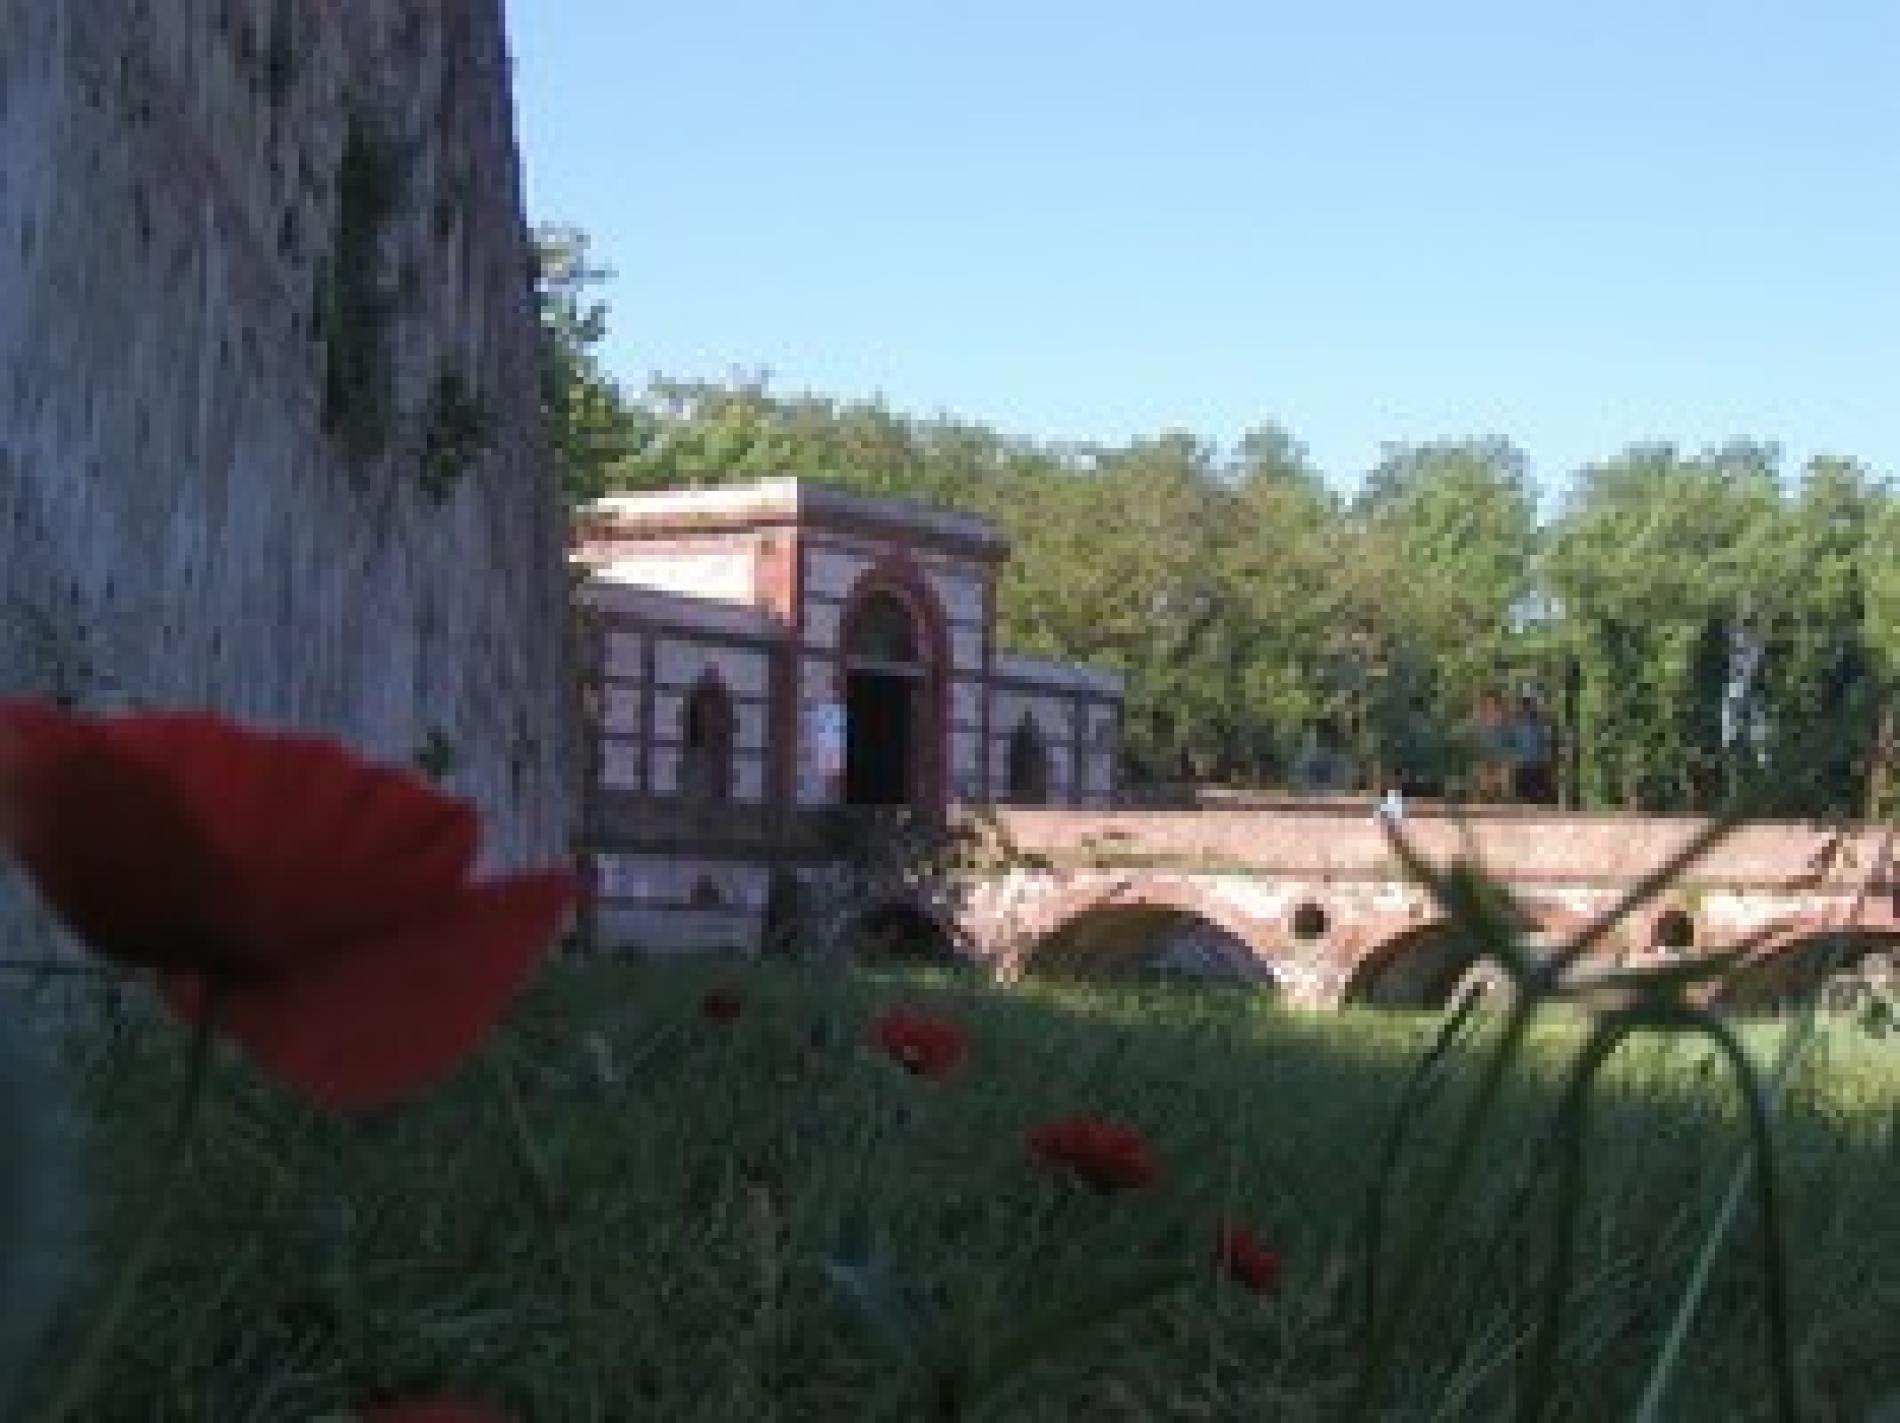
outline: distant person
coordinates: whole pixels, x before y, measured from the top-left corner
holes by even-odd
[[[1396,824],[1403,821],[1405,811],[1402,791],[1396,784],[1386,790],[1377,805],[1376,810],[1377,815],[1388,822]]]

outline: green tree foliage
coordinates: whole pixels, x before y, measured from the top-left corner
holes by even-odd
[[[1871,509],[1865,522],[1862,567],[1864,634],[1867,651],[1873,666],[1874,704],[1865,813],[1890,816],[1900,809],[1900,502],[1889,490]]]
[[[1870,644],[1867,613],[1868,523],[1881,501],[1880,491],[1864,471],[1848,460],[1818,459],[1806,468],[1798,496],[1777,507],[1778,535],[1763,552],[1762,622],[1767,646],[1755,700],[1764,734],[1759,759],[1774,771],[1790,813],[1814,804],[1850,808],[1869,786],[1882,696],[1879,661]],[[1819,756],[1803,747],[1815,728],[1829,728],[1826,749]]]
[[[1766,777],[1786,814],[1865,813],[1900,801],[1900,505],[1890,484],[1850,459],[1822,458],[1787,480],[1776,447],[1742,440],[1695,454],[1664,444],[1638,446],[1578,472],[1556,517],[1542,523],[1524,454],[1500,436],[1389,446],[1353,501],[1341,501],[1287,430],[1263,424],[1227,451],[1180,431],[1109,446],[1062,446],[1012,438],[971,420],[903,415],[882,402],[777,392],[763,372],[718,381],[658,379],[634,395],[616,388],[595,358],[606,320],[584,234],[544,228],[539,243],[548,414],[569,497],[794,475],[964,509],[996,520],[1014,545],[999,588],[999,637],[1006,647],[1119,669],[1130,683],[1124,746],[1129,780],[1282,784],[1320,729],[1354,757],[1365,780],[1457,794],[1469,784],[1474,709],[1483,692],[1537,688],[1555,720],[1566,801],[1579,806],[1681,810],[1709,808],[1742,776]]]
[[[1872,536],[1894,508],[1891,491],[1850,460],[1816,459],[1791,493],[1784,489],[1777,449],[1736,441],[1692,459],[1667,446],[1643,447],[1586,471],[1557,533],[1549,570],[1564,607],[1564,632],[1580,692],[1574,735],[1585,803],[1664,809],[1706,809],[1746,773],[1766,777],[1786,813],[1861,810],[1878,756],[1878,728],[1894,679],[1884,649],[1893,637],[1892,611],[1869,599],[1869,580],[1887,577]]]
[[[1350,708],[1325,679],[1336,630],[1352,598],[1340,571],[1351,566],[1350,535],[1337,502],[1301,447],[1281,429],[1268,425],[1243,437],[1227,469],[1218,566],[1235,608],[1235,655],[1228,688],[1230,707],[1223,777],[1254,782],[1283,782],[1290,774],[1307,730],[1323,721],[1345,726]]]
[[[1728,684],[1728,644],[1737,637],[1760,635],[1760,564],[1779,509],[1773,451],[1738,445],[1702,458],[1685,458],[1672,445],[1634,448],[1619,458],[1583,471],[1570,509],[1556,531],[1550,570],[1579,672],[1581,695],[1574,729],[1585,803],[1652,809],[1707,806],[1724,789],[1723,703]]]
[[[623,486],[627,460],[640,443],[646,423],[641,412],[631,406],[601,366],[596,350],[606,331],[607,308],[591,294],[611,273],[591,263],[587,234],[573,227],[540,227],[534,235],[536,296],[542,336],[540,384],[544,420],[563,493],[570,505],[601,496],[611,488]]]
[[[1367,479],[1353,510],[1357,550],[1365,572],[1358,598],[1361,642],[1371,674],[1361,732],[1365,755],[1385,770],[1385,780],[1417,781],[1435,788],[1459,783],[1471,752],[1460,736],[1482,692],[1498,688],[1522,667],[1525,649],[1513,612],[1532,591],[1532,571],[1539,547],[1535,502],[1524,455],[1506,440],[1494,438],[1390,447]]]

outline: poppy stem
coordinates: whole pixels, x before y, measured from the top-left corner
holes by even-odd
[[[205,1096],[218,1000],[215,991],[209,996],[193,1035],[186,1077],[164,1148],[163,1171],[153,1194],[153,1202],[130,1250],[124,1256],[109,1293],[43,1417],[49,1423],[75,1416],[94,1389],[103,1361],[154,1254],[190,1157],[195,1128]]]
[[[504,1049],[488,1055],[509,1125],[510,1135],[528,1180],[543,1227],[550,1233],[553,1250],[567,1285],[570,1335],[577,1357],[586,1358],[583,1339],[592,1318],[590,1291],[574,1257],[571,1238],[562,1220],[554,1178],[533,1131],[514,1071]],[[592,1369],[582,1366],[576,1382],[590,1406],[600,1402]],[[589,1416],[599,1410],[590,1407]]]
[[[513,1069],[501,1051],[489,1055],[515,1149],[532,1190],[544,1224],[550,1226],[558,1225],[559,1207],[552,1175],[533,1132]]]

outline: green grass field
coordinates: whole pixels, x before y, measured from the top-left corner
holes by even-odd
[[[1029,1419],[1331,1418],[1344,1410],[1361,1356],[1366,1202],[1387,1117],[1437,1020],[1389,1013],[1289,1015],[1237,989],[1041,983],[1004,991],[933,972],[631,962],[553,967],[500,1036],[450,1086],[396,1112],[352,1122],[322,1118],[221,1055],[188,1184],[87,1418],[274,1421],[346,1414],[353,1400],[448,1387],[530,1420],[920,1417],[1013,1350],[1027,1325],[1059,1319],[994,1416]],[[1738,1102],[1708,1049],[1645,1039],[1618,1054],[1596,1099],[1580,1250],[1560,1365],[1559,1417],[1624,1417],[1638,1398],[1742,1144]],[[1777,1125],[1803,1403],[1815,1419],[1863,1419],[1900,1397],[1900,1039],[1827,1026],[1793,1082]],[[1508,1417],[1548,1247],[1551,1186],[1535,1152],[1579,1030],[1562,1022],[1538,1030],[1498,1109],[1471,1183],[1445,1219],[1416,1219],[1420,1184],[1438,1160],[1472,1057],[1459,1049],[1446,1088],[1413,1123],[1390,1187],[1390,1235],[1429,1230],[1433,1254],[1422,1301],[1405,1322],[1383,1416],[1418,1420]],[[82,1036],[72,1052],[88,1136],[75,1224],[88,1247],[46,1351],[48,1376],[70,1350],[140,1215],[187,1054],[181,1031],[137,1012],[115,1032]],[[1753,1206],[1742,1209],[1660,1417],[1731,1420],[1767,1416],[1770,1395]],[[1030,1165],[1023,1138],[1038,1121],[1082,1111],[1121,1118],[1150,1136],[1164,1168],[1156,1189],[1098,1196]],[[868,1017],[894,1003],[918,1004],[968,1026],[972,1053],[951,1080],[913,1079],[865,1043]],[[1222,1217],[1251,1222],[1285,1257],[1278,1291],[1255,1297],[1205,1263]],[[906,1329],[870,1324],[826,1268],[869,1256],[904,1288]],[[1200,1265],[1186,1284],[1135,1309],[1107,1312],[1102,1303],[1148,1263]],[[703,992],[734,984],[745,1006],[730,1025],[701,1016]],[[511,1080],[530,1128],[531,1156],[508,1126]],[[1764,1060],[1780,1028],[1749,1033]]]

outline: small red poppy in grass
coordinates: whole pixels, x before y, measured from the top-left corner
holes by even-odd
[[[960,1065],[967,1053],[968,1039],[965,1030],[956,1024],[903,1009],[893,1009],[872,1023],[872,1037],[877,1046],[914,1075],[936,1078],[947,1076]]]
[[[358,1410],[357,1417],[361,1423],[508,1423],[507,1416],[484,1405],[457,1399],[439,1398],[422,1400],[398,1400],[369,1405]]]
[[[702,998],[701,1007],[702,1015],[708,1019],[722,1024],[734,1021],[741,1015],[744,1002],[743,995],[735,987],[721,986],[708,990]]]
[[[1102,1192],[1151,1186],[1160,1175],[1148,1143],[1137,1131],[1120,1123],[1089,1117],[1074,1117],[1043,1124],[1030,1131],[1028,1143],[1031,1156],[1046,1166],[1065,1168],[1081,1180]]]
[[[1264,1294],[1273,1290],[1279,1279],[1282,1263],[1280,1254],[1262,1245],[1250,1228],[1244,1225],[1225,1225],[1218,1232],[1215,1254],[1217,1261],[1227,1274],[1255,1294]]]
[[[380,1106],[443,1079],[483,1040],[551,946],[573,899],[573,877],[566,868],[471,881],[479,828],[474,809],[406,772],[370,764],[328,739],[250,729],[210,715],[158,714],[89,717],[37,702],[0,701],[0,848],[21,863],[52,910],[99,955],[159,971],[161,995],[188,1022],[208,1015],[260,1065],[318,1105],[344,1111]]]

